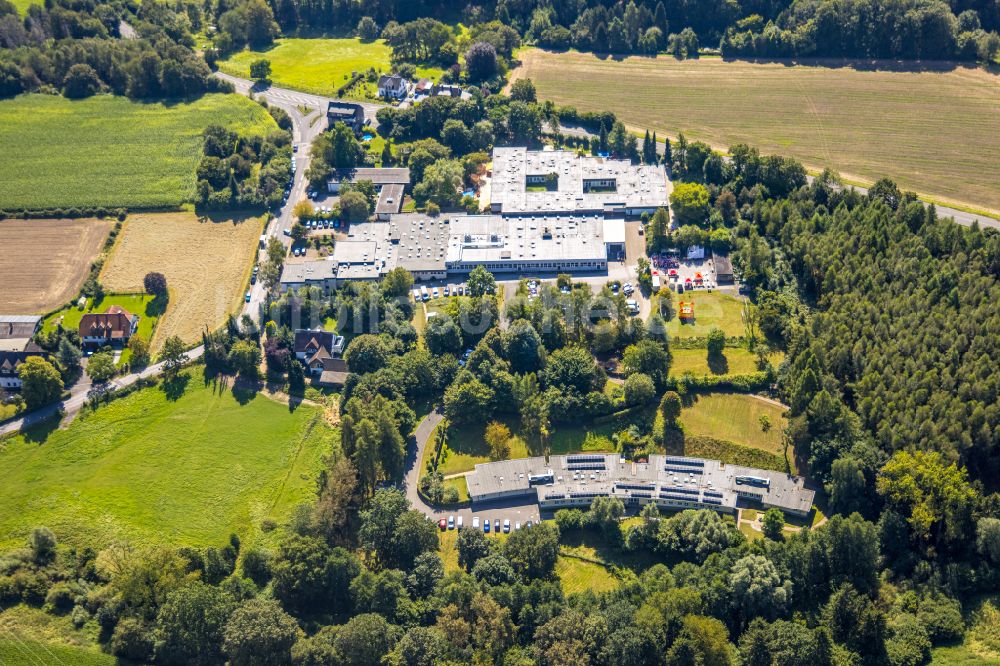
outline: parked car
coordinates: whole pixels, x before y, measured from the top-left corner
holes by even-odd
[[[456,516],[452,515],[448,517],[447,522],[447,526],[449,530],[451,530],[455,528],[455,517]]]
[[[494,531],[499,532],[500,530],[500,521],[499,519],[495,519],[494,524]]]
[[[438,525],[440,530],[442,531],[446,531],[447,527],[447,521],[445,518],[441,518],[443,519],[440,519]]]
[[[458,516],[457,521],[457,529],[461,530],[464,526],[464,521],[462,516]]]
[[[632,284],[630,283],[626,283],[623,287],[623,291],[626,295],[630,295],[634,292],[634,288]]]
[[[255,284],[257,280],[257,276],[255,272],[251,277],[250,280],[250,284],[253,285]]]
[[[510,523],[509,519],[504,519],[503,524],[503,532],[505,533],[509,533],[510,531]]]
[[[478,516],[474,516],[472,522],[472,527],[477,530],[480,526],[480,520]]]
[[[514,530],[516,531],[521,529],[521,524],[518,520],[514,525]]]
[[[251,301],[251,295],[250,291],[247,291],[245,295],[245,302],[248,303]]]
[[[483,529],[484,533],[489,533],[491,528],[490,522],[489,519],[485,519],[483,523]]]
[[[283,230],[283,235],[288,236],[292,235],[291,234],[290,231],[291,230],[286,228],[286,229]]]

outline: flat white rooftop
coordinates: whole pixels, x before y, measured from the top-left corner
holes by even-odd
[[[633,165],[630,161],[581,155],[568,150],[534,151],[521,147],[494,148],[490,201],[494,211],[507,214],[524,212],[541,213],[600,211],[648,210],[669,205],[666,171],[659,165]]]

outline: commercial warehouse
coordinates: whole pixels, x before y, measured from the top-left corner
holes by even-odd
[[[562,456],[551,456],[548,461],[539,457],[479,464],[466,480],[470,498],[474,503],[517,497],[535,497],[540,509],[552,511],[564,508],[589,506],[596,496],[616,496],[627,505],[642,505],[652,502],[664,509],[707,509],[734,514],[738,508],[777,508],[791,515],[804,516],[810,512],[816,493],[804,487],[804,478],[779,472],[725,464],[715,460],[677,456],[651,455],[648,462],[625,461],[617,454],[574,454]]]
[[[535,151],[520,147],[494,148],[490,201],[491,212],[507,215],[531,214],[586,213],[623,216],[637,216],[669,205],[668,181],[663,165],[633,165],[630,161],[588,156],[565,150]]]

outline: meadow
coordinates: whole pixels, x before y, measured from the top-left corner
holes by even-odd
[[[685,349],[675,347],[671,349],[671,356],[670,375],[676,377],[682,376],[686,373],[690,373],[698,377],[706,375],[741,374],[757,372],[757,355],[742,347],[726,347],[720,361],[709,363],[707,352],[705,348]],[[777,367],[783,358],[783,353],[772,353],[768,357],[773,366]]]
[[[788,423],[784,415],[786,408],[751,395],[732,393],[695,394],[691,404],[683,407],[680,419],[686,434],[725,440],[780,456],[784,450],[783,430]],[[771,424],[766,433],[759,420],[765,415]]]
[[[52,529],[60,540],[73,545],[103,547],[119,538],[135,544],[167,544],[172,547],[220,545],[233,531],[248,543],[264,537],[260,527],[265,519],[281,524],[297,504],[312,501],[323,456],[331,452],[338,432],[326,425],[320,409],[301,405],[293,412],[284,404],[205,380],[200,370],[181,375],[187,382],[143,389],[89,413],[84,411],[67,429],[40,428],[0,442],[0,547],[21,547],[31,529],[42,524]]]
[[[666,327],[668,335],[672,337],[705,337],[714,328],[720,328],[727,337],[740,337],[746,333],[742,318],[743,301],[733,296],[716,291],[711,292],[702,290],[673,295],[675,308],[679,310],[679,302],[694,302],[694,323],[683,322],[676,316],[668,322]]]
[[[336,96],[336,90],[349,81],[354,72],[362,73],[373,67],[380,74],[392,73],[391,48],[381,40],[366,42],[356,38],[324,39],[284,38],[276,40],[275,45],[264,51],[243,50],[218,63],[221,72],[249,79],[250,66],[255,60],[264,59],[270,60],[272,72],[271,78],[274,85],[326,96]],[[365,81],[355,87],[343,97],[361,99],[377,99],[377,84]],[[435,68],[417,68],[417,76],[437,79],[443,71]]]
[[[671,57],[611,57],[577,52],[555,53],[528,48],[519,53],[523,64],[513,75],[534,80],[540,98],[590,111],[612,110],[635,131],[653,130],[674,137],[681,133],[725,149],[738,142],[750,143],[763,152],[793,156],[816,169],[830,167],[853,180],[867,183],[888,175],[904,188],[928,195],[941,202],[963,204],[982,210],[1000,211],[1000,167],[994,157],[1000,152],[1000,105],[996,104],[1000,76],[983,69],[945,64],[920,70],[893,63],[862,64],[724,61],[718,57],[679,61]]]
[[[0,262],[0,312],[42,314],[67,303],[77,295],[90,270],[91,263],[99,254],[114,224],[112,219],[81,219],[42,219],[26,220],[16,219],[0,220],[0,247],[5,248],[4,260]]]
[[[44,209],[82,207],[118,207],[141,208],[174,207],[193,200],[195,193],[195,170],[201,155],[203,129],[210,124],[221,124],[243,133],[265,133],[276,129],[276,124],[262,107],[242,96],[213,94],[191,102],[143,103],[104,94],[82,100],[70,100],[60,96],[35,94],[0,101],[0,145],[4,146],[4,178],[0,179],[0,209]]]
[[[154,350],[159,349],[167,338],[177,334],[186,343],[198,342],[204,329],[214,330],[224,324],[228,314],[238,312],[242,305],[263,227],[262,218],[201,217],[189,212],[132,215],[127,219],[103,268],[100,279],[106,289],[121,292],[142,291],[144,274],[151,271],[161,272],[166,278],[169,292],[168,305],[152,341]]]

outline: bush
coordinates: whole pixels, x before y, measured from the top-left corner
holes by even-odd
[[[111,638],[110,648],[113,655],[139,662],[144,662],[148,660],[153,648],[152,640],[149,632],[139,619],[133,618],[125,618],[118,623]]]
[[[53,612],[60,614],[68,612],[73,608],[75,601],[75,595],[71,587],[66,582],[60,582],[55,584],[49,589],[45,599],[46,606]]]

